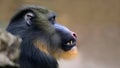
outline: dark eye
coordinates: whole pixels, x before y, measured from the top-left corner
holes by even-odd
[[[53,25],[55,22],[55,16],[51,17],[50,16],[49,20]]]

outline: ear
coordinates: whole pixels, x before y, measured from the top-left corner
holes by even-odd
[[[29,13],[26,13],[24,18],[28,26],[29,24],[29,27],[32,23],[31,19],[35,16],[34,15],[32,12],[27,12]]]

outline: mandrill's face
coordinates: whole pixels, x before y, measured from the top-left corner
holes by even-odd
[[[41,7],[31,6],[33,7],[29,7],[22,9],[16,16],[15,15],[11,21],[12,24],[15,24],[13,25],[10,24],[8,27],[8,31],[11,31],[13,34],[21,36],[23,39],[26,38],[33,41],[36,48],[37,48],[41,51],[58,59],[58,58],[62,58],[67,59],[71,58],[77,55],[77,50],[76,41],[77,37],[76,33],[71,31],[66,27],[57,23],[55,19],[56,18],[56,14],[52,11],[48,9]],[[26,34],[28,36],[23,36]],[[18,21],[23,20],[20,22]],[[13,27],[10,27],[11,26]]]

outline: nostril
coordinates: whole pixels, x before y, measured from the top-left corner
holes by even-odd
[[[77,34],[74,32],[72,32],[72,36],[75,38],[77,38]]]

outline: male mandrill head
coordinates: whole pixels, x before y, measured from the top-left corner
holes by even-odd
[[[56,59],[62,58],[65,59],[69,59],[77,55],[77,54],[76,37],[77,39],[76,33],[75,33],[71,31],[67,28],[64,26],[57,23],[55,19],[56,18],[56,14],[53,11],[43,7],[37,6],[28,6],[23,8],[11,19],[9,26],[8,24],[8,26],[7,31],[10,32],[15,35],[19,35],[22,39],[23,41],[21,45],[21,50],[20,59],[20,66],[24,68],[42,68],[57,68],[58,66]],[[29,66],[30,64],[30,67]]]

